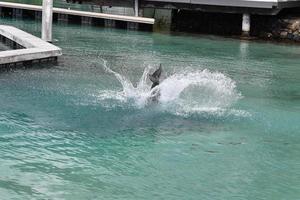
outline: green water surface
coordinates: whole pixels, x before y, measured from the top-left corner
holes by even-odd
[[[0,199],[161,199],[242,200],[246,199],[277,200],[300,200],[300,46],[236,40],[210,36],[169,35],[66,24],[55,24],[53,28],[54,32],[55,44],[62,48],[63,54],[59,59],[57,64],[37,64],[33,68],[6,70],[1,70],[0,77]],[[98,96],[101,91],[110,90],[122,90],[121,85],[114,76],[103,69],[100,59],[105,59],[111,68],[127,77],[135,83],[141,76],[146,65],[157,65],[162,62],[165,77],[183,70],[207,70],[221,73],[235,82],[237,92],[243,97],[230,106],[231,113],[198,113],[191,112],[185,115],[175,114],[170,110],[147,107],[137,108],[128,103],[111,100],[104,103]],[[36,35],[40,35],[40,22],[34,21],[5,19],[1,17],[0,24],[10,24]]]

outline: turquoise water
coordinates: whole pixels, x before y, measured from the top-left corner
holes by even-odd
[[[45,64],[25,69],[4,70],[0,74],[0,187],[1,199],[200,199],[234,199],[297,200],[300,196],[300,67],[300,47],[291,45],[251,42],[208,36],[169,35],[73,25],[54,24],[54,43],[62,48],[63,55],[56,64]],[[148,103],[150,82],[143,82],[143,72],[152,71],[161,63],[163,67],[163,78],[159,103]],[[10,24],[36,35],[40,35],[40,24],[34,21],[18,21],[1,18],[1,24]]]
[[[11,48],[3,43],[0,42],[0,51],[4,51],[12,49]]]
[[[0,44],[0,51],[4,51],[8,49],[9,48],[4,45]]]

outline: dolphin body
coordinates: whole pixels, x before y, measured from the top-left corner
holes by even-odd
[[[151,95],[150,100],[153,102],[158,102],[158,97],[159,99],[160,93],[159,88],[155,88],[159,85],[160,81],[160,79],[159,81],[162,71],[162,69],[161,64],[158,69],[152,74],[150,74],[148,75],[150,80],[151,80],[152,84],[151,89]]]

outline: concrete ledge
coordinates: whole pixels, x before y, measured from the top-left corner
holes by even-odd
[[[273,7],[277,7],[278,5],[279,0],[146,0],[146,2],[158,2],[177,3],[183,3],[195,5],[201,5],[220,6],[240,7],[255,8],[262,8],[273,9]],[[294,0],[284,0],[287,2],[292,2],[296,0]]]
[[[0,53],[0,65],[5,64],[21,62],[41,59],[61,56],[62,54],[61,49],[32,35],[14,27],[4,25],[0,25],[0,35],[13,41],[24,47],[25,49],[12,50],[2,51]]]
[[[97,18],[107,19],[114,20],[131,22],[147,24],[154,24],[155,20],[152,18],[139,17],[129,16],[117,15],[100,13],[72,10],[60,8],[53,8],[53,13],[64,14],[71,15],[88,17]],[[4,7],[22,9],[37,11],[42,11],[42,6],[25,4],[14,3],[4,2],[0,2],[0,7]]]

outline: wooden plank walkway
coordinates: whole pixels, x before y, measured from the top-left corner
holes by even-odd
[[[152,18],[139,17],[131,16],[127,16],[110,14],[98,13],[94,12],[80,11],[67,9],[61,8],[53,8],[53,13],[54,13],[79,16],[95,18],[107,19],[114,20],[130,22],[146,24],[151,24],[152,26],[155,22],[156,21]],[[42,11],[42,6],[25,4],[15,3],[5,2],[1,2],[0,0],[0,7],[5,7],[12,8],[29,10],[36,11]]]

